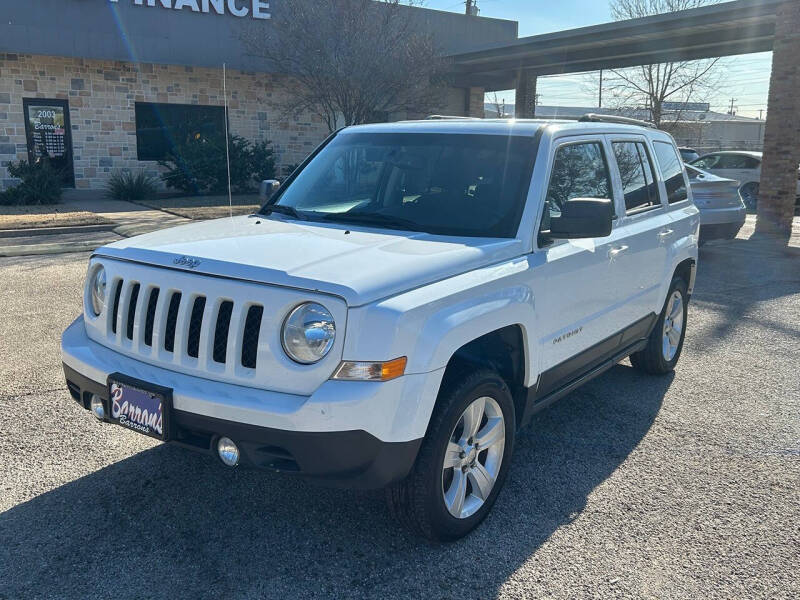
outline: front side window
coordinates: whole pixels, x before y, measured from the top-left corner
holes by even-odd
[[[264,210],[273,205],[291,207],[301,219],[358,224],[436,234],[480,237],[515,237],[525,203],[535,156],[535,141],[534,137],[477,134],[386,133],[346,132],[338,135],[322,149]]]
[[[683,164],[678,155],[673,145],[669,143],[655,141],[653,145],[656,158],[664,180],[667,193],[667,197],[670,204],[682,201],[688,199],[688,194],[684,177]]]
[[[646,146],[641,142],[613,142],[613,148],[622,184],[626,209],[627,214],[660,205],[660,200],[653,169]]]
[[[691,165],[701,169],[708,170],[716,168],[720,160],[720,155],[716,154],[712,154],[700,158],[695,160],[690,163]]]
[[[584,198],[611,199],[611,187],[608,167],[602,145],[598,142],[585,142],[564,145],[558,148],[556,152],[546,194],[545,207],[540,230],[549,231],[551,218],[560,216],[563,205],[571,199]]]

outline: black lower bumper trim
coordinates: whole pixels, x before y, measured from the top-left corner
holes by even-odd
[[[366,489],[379,488],[404,478],[409,472],[415,461],[422,439],[405,442],[384,442],[362,430],[334,432],[297,432],[263,427],[219,419],[173,409],[171,416],[170,443],[215,455],[215,445],[219,437],[225,436],[233,440],[241,450],[241,464],[302,476],[335,486]],[[88,409],[92,393],[107,400],[107,386],[89,379],[64,364],[67,385],[73,398]]]

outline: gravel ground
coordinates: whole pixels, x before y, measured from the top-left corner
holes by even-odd
[[[675,375],[657,379],[637,373],[625,362],[541,414],[519,438],[507,486],[486,523],[469,538],[447,546],[432,546],[406,534],[389,521],[381,494],[328,489],[264,472],[226,470],[212,459],[152,441],[122,428],[99,424],[68,398],[60,369],[59,334],[79,311],[87,254],[0,260],[0,457],[0,599],[37,598],[408,598],[797,598],[800,594],[800,324],[800,253],[788,255],[742,240],[703,247],[684,356]]]

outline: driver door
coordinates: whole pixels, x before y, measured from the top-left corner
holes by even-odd
[[[536,310],[538,326],[537,331],[540,354],[540,376],[537,394],[540,398],[562,387],[603,361],[618,346],[616,333],[623,328],[618,292],[615,283],[619,279],[618,264],[614,258],[616,249],[621,247],[616,217],[611,235],[603,238],[554,240],[543,246],[540,237],[540,248],[530,259],[536,262],[531,271],[535,280],[531,285],[537,296]],[[552,157],[540,231],[549,230],[549,218],[560,215],[560,207],[572,198],[614,198],[607,147],[602,135],[565,138],[556,142]]]

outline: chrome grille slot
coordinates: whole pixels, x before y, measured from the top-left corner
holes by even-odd
[[[118,280],[116,284],[114,295],[112,314],[111,321],[111,329],[114,334],[118,333],[117,332],[117,324],[119,313],[119,307],[121,295],[123,284],[123,280]]]
[[[263,313],[263,306],[257,305],[249,306],[245,323],[242,343],[241,362],[244,367],[255,369],[257,365],[257,358],[258,344]]]
[[[152,347],[153,343],[153,331],[158,300],[160,292],[159,288],[152,288],[149,296],[145,320],[144,341],[145,346]]]
[[[175,337],[178,313],[182,296],[181,292],[174,292],[171,297],[167,317],[164,340],[164,349],[169,352],[174,352],[174,347]]]
[[[227,354],[228,338],[233,308],[233,302],[225,300],[220,306],[217,319],[213,347],[213,361],[225,364]]]
[[[198,358],[202,326],[203,316],[205,310],[206,300],[205,296],[199,296],[195,298],[189,323],[189,330],[187,338],[187,353],[189,357]]]
[[[140,287],[140,283],[135,283],[132,287],[130,295],[130,299],[128,305],[126,332],[126,336],[128,340],[133,340],[134,328],[136,313],[136,309]]]

